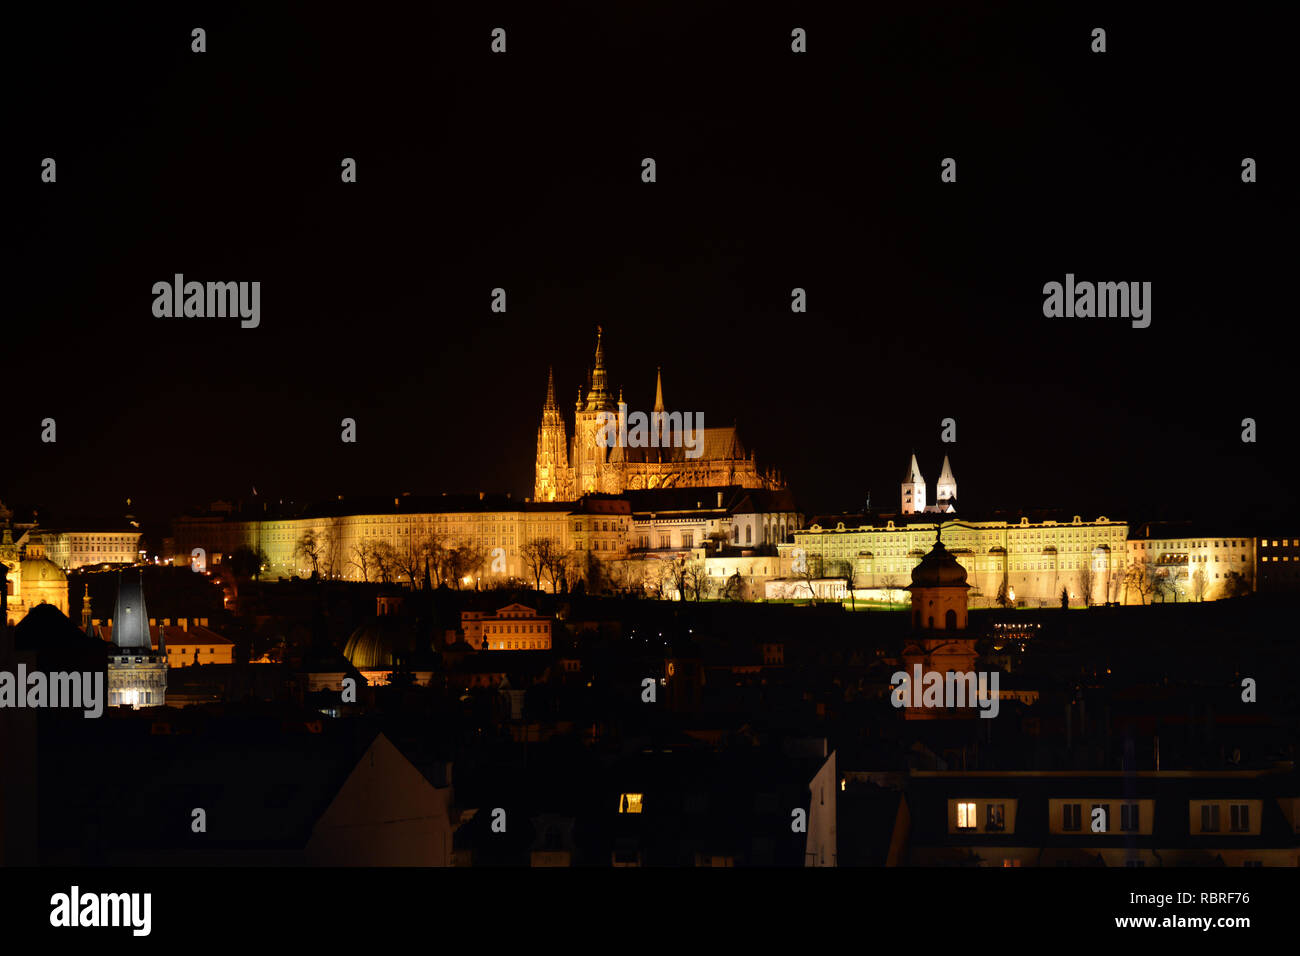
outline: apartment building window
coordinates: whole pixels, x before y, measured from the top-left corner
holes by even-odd
[[[1201,830],[1204,832],[1218,832],[1220,828],[1220,807],[1216,804],[1206,804],[1201,806]]]
[[[1139,818],[1139,805],[1135,804],[1126,804],[1121,806],[1121,829],[1125,831],[1136,831],[1140,829]]]
[[[1005,804],[997,803],[999,804],[988,804],[986,810],[986,830],[991,831],[1003,831],[1005,828]]]
[[[687,532],[683,532],[682,539],[683,542],[682,547],[688,549],[693,547],[693,533]]]
[[[1234,804],[1230,806],[1230,820],[1232,832],[1243,832],[1250,830],[1249,815],[1249,804]]]
[[[957,805],[957,829],[974,829],[976,826],[976,804],[973,802],[959,802]]]
[[[1072,804],[1064,804],[1062,808],[1063,812],[1063,829],[1069,831],[1077,831],[1081,829],[1081,805],[1077,803]]]

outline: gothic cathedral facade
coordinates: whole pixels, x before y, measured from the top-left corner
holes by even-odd
[[[712,487],[741,486],[746,488],[777,489],[786,487],[779,473],[759,471],[753,452],[747,454],[734,427],[705,427],[695,440],[702,442],[698,455],[690,456],[680,442],[666,441],[667,447],[628,447],[616,441],[607,445],[605,437],[609,416],[618,414],[622,399],[621,389],[616,401],[609,387],[600,328],[585,398],[579,390],[572,440],[568,440],[565,422],[555,398],[553,371],[549,374],[537,444],[534,499],[538,501],[572,501],[590,493],[620,494],[626,491],[676,487]],[[654,411],[672,420],[663,403],[662,375],[657,382]]]

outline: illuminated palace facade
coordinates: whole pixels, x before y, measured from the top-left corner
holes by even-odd
[[[492,578],[531,578],[519,549],[528,542],[548,537],[566,552],[579,547],[604,554],[623,549],[628,530],[626,516],[598,514],[605,501],[585,505],[521,502],[501,495],[417,497],[405,496],[381,500],[341,501],[315,515],[258,519],[218,513],[174,519],[171,554],[174,564],[189,565],[196,549],[201,549],[207,561],[217,563],[243,547],[264,554],[266,576],[310,576],[314,562],[298,546],[309,532],[316,540],[315,566],[321,576],[349,580],[379,580],[375,568],[361,569],[359,557],[364,548],[383,542],[391,547],[398,568],[412,551],[431,539],[446,547],[473,544],[488,555],[481,573]],[[409,580],[409,575],[397,571],[392,580]]]
[[[817,574],[829,574],[841,562],[852,562],[857,586],[867,588],[901,588],[908,583],[911,573],[935,541],[938,529],[942,543],[966,571],[972,604],[992,602],[1005,585],[1007,599],[1014,602],[1058,602],[1063,587],[1082,603],[1086,565],[1093,575],[1092,602],[1117,601],[1127,556],[1128,523],[1101,517],[1087,523],[1077,516],[1065,524],[1054,521],[971,521],[958,518],[916,522],[888,520],[880,525],[848,527],[841,521],[831,528],[817,523],[795,533],[792,549],[803,549]]]
[[[1023,516],[1016,520],[974,520],[950,518],[919,522],[896,520],[851,527],[840,521],[833,526],[816,523],[793,533],[793,544],[780,548],[783,556],[802,551],[815,575],[830,575],[849,561],[858,588],[895,589],[904,586],[939,531],[942,542],[967,572],[972,605],[994,604],[1001,592],[1009,602],[1023,606],[1058,605],[1064,588],[1071,602],[1137,604],[1166,601],[1216,600],[1231,595],[1234,581],[1253,591],[1256,577],[1256,538],[1178,526],[1160,528],[1148,525],[1130,532],[1129,523],[1107,518],[1033,521]]]
[[[547,392],[537,439],[534,498],[538,501],[573,501],[589,493],[621,494],[625,491],[675,487],[716,488],[730,486],[758,489],[781,489],[785,485],[778,474],[759,471],[753,453],[747,454],[734,427],[704,427],[699,455],[689,456],[679,440],[669,440],[670,447],[606,447],[601,438],[610,414],[617,414],[623,400],[621,388],[616,401],[608,383],[600,328],[585,398],[579,389],[572,440],[568,440],[564,418],[555,398],[553,374],[548,374]],[[680,435],[681,415],[665,410],[661,374],[657,381],[653,412],[667,417],[674,436]]]
[[[409,584],[414,555],[431,540],[444,549],[473,544],[485,556],[482,566],[466,572],[476,586],[488,586],[512,578],[536,584],[536,574],[522,551],[529,542],[548,538],[556,552],[575,559],[571,573],[584,578],[578,556],[589,555],[601,563],[703,560],[717,578],[739,573],[751,588],[761,588],[763,580],[783,573],[777,548],[801,522],[789,492],[733,487],[716,489],[666,489],[630,493],[621,497],[593,495],[570,503],[520,501],[504,496],[402,496],[384,499],[341,500],[293,517],[248,518],[219,503],[206,514],[174,518],[166,554],[176,566],[188,566],[196,557],[217,565],[242,547],[265,554],[265,577],[309,577],[314,569],[323,577],[347,580],[382,580],[372,559],[362,564],[360,553],[380,544],[389,549],[390,581]],[[707,548],[720,541],[728,556],[706,557]],[[314,540],[315,560],[299,546],[308,535]],[[544,575],[541,584],[548,590],[553,583]]]
[[[845,515],[814,519],[807,528],[794,531],[792,542],[778,549],[791,568],[824,580],[851,577],[856,588],[881,591],[901,590],[935,540],[936,533],[967,574],[972,605],[989,605],[1001,601],[1022,606],[1059,605],[1064,590],[1070,603],[1085,604],[1215,600],[1256,588],[1257,539],[1229,529],[1196,526],[1189,522],[1149,523],[1135,527],[1103,516],[1086,522],[1081,516],[1049,516],[978,519],[957,516],[956,482],[948,458],[944,458],[935,504],[927,504],[926,485],[914,454],[901,485],[901,512],[891,516]]]

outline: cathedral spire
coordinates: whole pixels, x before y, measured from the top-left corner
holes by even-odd
[[[947,502],[951,504],[957,499],[957,485],[953,475],[948,457],[945,455],[941,474],[936,485],[936,498],[938,502]]]
[[[602,337],[602,327],[597,325],[597,341],[594,359],[595,363],[591,378],[592,389],[599,392],[604,392],[606,388],[606,371],[604,363],[604,357]]]
[[[661,367],[657,367],[657,378],[655,403],[653,411],[658,412],[664,412],[665,408],[663,399]]]
[[[544,407],[544,411],[552,410],[559,408],[556,404],[554,390],[553,368],[548,366],[548,379],[546,399]]]
[[[603,351],[603,329],[598,325],[597,330],[597,341],[595,353],[595,364],[590,374],[590,384],[585,405],[585,411],[597,411],[612,410],[614,406],[613,398],[609,391]]]
[[[905,475],[904,482],[923,482],[924,480],[920,472],[918,463],[914,452],[913,451],[907,474]]]

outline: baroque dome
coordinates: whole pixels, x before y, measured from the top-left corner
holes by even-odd
[[[945,547],[940,540],[936,542],[933,548],[912,571],[912,588],[933,588],[944,587],[969,588],[967,581],[967,572],[957,560]]]
[[[21,563],[20,572],[24,586],[36,585],[46,583],[53,585],[66,583],[66,575],[54,562],[45,557],[25,558]]]
[[[415,649],[415,635],[413,629],[404,617],[397,615],[377,615],[362,623],[350,636],[342,653],[356,669],[381,669],[395,666],[398,658],[407,658]]]

